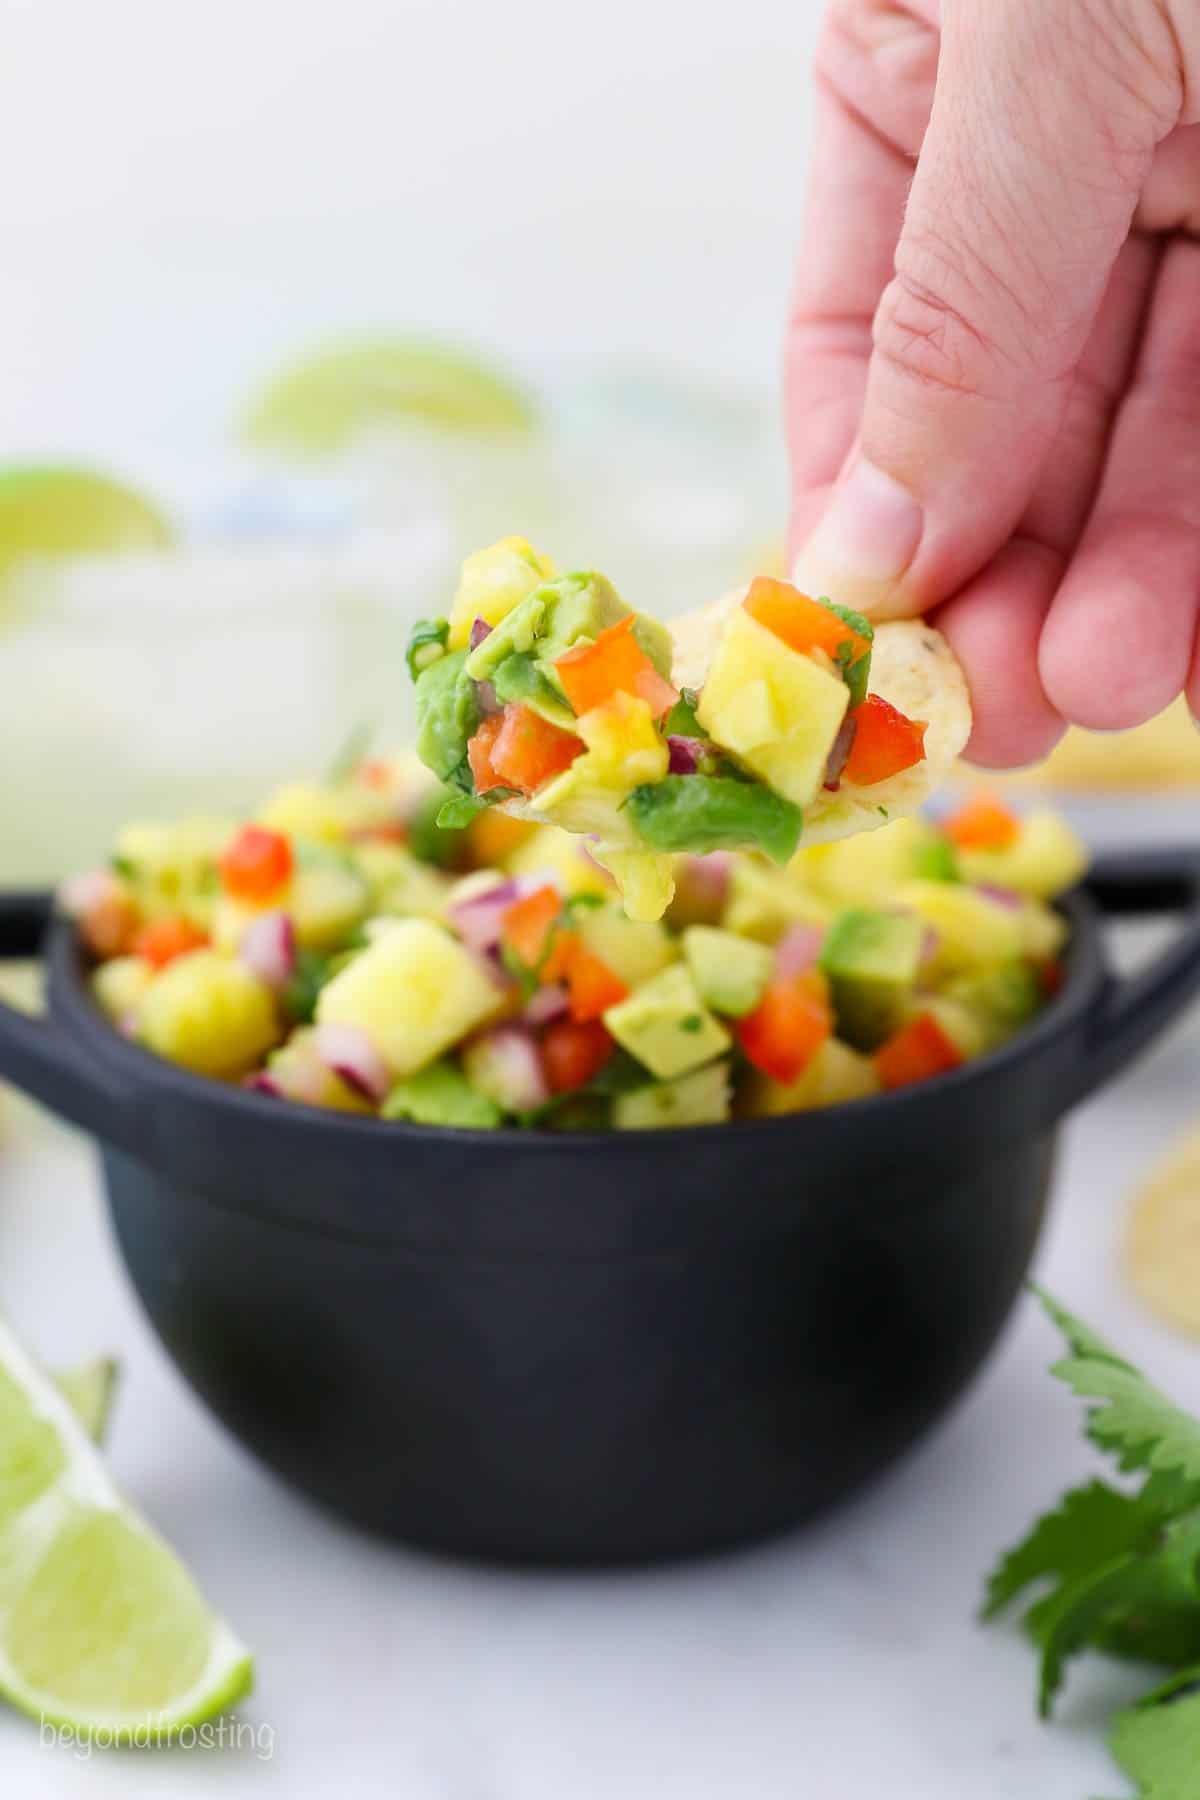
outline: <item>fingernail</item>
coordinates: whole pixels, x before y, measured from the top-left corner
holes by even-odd
[[[861,456],[835,491],[827,509],[807,543],[798,552],[793,569],[793,581],[807,592],[823,594],[868,613],[887,609],[917,551],[923,528],[923,511],[911,493],[895,479]]]

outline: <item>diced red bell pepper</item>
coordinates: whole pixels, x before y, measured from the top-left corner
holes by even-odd
[[[108,959],[128,953],[140,926],[140,913],[135,901],[114,882],[110,890],[98,896],[77,919],[78,932],[87,947],[97,958]]]
[[[1037,966],[1036,974],[1040,990],[1047,999],[1051,999],[1061,991],[1066,978],[1064,966],[1058,959],[1052,959]]]
[[[828,607],[804,594],[789,582],[761,576],[752,582],[743,603],[744,611],[801,655],[818,648],[835,661],[843,645],[850,644],[849,662],[856,662],[871,650],[871,642],[848,625]]]
[[[984,791],[973,796],[968,803],[944,822],[943,829],[947,836],[962,849],[1002,849],[1011,845],[1019,835],[1021,827],[1019,818],[994,794]]]
[[[874,1057],[875,1068],[883,1087],[893,1089],[920,1082],[958,1067],[964,1060],[962,1053],[932,1013],[926,1012],[915,1018],[878,1049]]]
[[[880,696],[872,694],[851,714],[856,726],[854,739],[843,772],[843,779],[855,785],[869,787],[925,760],[924,739],[928,724],[912,720]]]
[[[572,708],[579,717],[610,699],[615,692],[625,692],[645,700],[654,718],[662,717],[678,701],[678,691],[660,675],[634,636],[635,617],[631,614],[600,633],[594,642],[571,649],[555,660],[554,667]]]
[[[508,906],[501,916],[500,924],[502,943],[531,971],[539,969],[550,943],[550,938],[562,911],[562,897],[554,886],[548,884]]]
[[[495,732],[486,731],[491,721],[485,721],[468,746],[469,758],[474,744],[485,733],[489,784],[509,787],[527,796],[565,770],[584,749],[583,740],[547,721],[523,703],[511,703],[505,707]]]
[[[736,1029],[743,1051],[754,1066],[778,1082],[788,1084],[798,1080],[813,1057],[832,1034],[832,1018],[827,983],[819,971],[811,971],[774,981],[769,985],[756,1009],[740,1021]]]
[[[538,966],[539,978],[543,986],[567,980],[572,957],[578,945],[578,939],[573,932],[560,927],[554,931],[549,949]]]
[[[580,1023],[600,1018],[607,1008],[617,1004],[628,996],[629,989],[604,962],[576,939],[570,949],[566,970],[571,1018]]]
[[[481,794],[505,785],[495,770],[491,759],[494,746],[502,728],[503,721],[500,714],[483,719],[467,746],[467,754],[476,793]]]
[[[133,951],[157,968],[162,968],[180,956],[208,944],[210,939],[208,934],[183,915],[167,915],[151,922],[141,929],[134,940]]]
[[[598,1019],[583,1022],[572,1019],[559,1019],[546,1027],[541,1043],[542,1064],[548,1085],[553,1093],[571,1092],[587,1085],[607,1063],[614,1049],[614,1040]]]
[[[287,883],[292,874],[293,858],[290,840],[281,833],[258,825],[249,824],[242,827],[220,858],[220,876],[226,892],[236,899],[258,902],[268,899]]]

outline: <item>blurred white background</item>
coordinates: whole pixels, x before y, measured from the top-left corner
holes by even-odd
[[[28,775],[0,804],[0,882],[47,880],[100,853],[129,814],[247,804],[279,777],[322,764],[345,731],[365,719],[395,743],[411,729],[401,654],[408,619],[445,606],[461,554],[508,531],[540,537],[560,562],[604,566],[638,604],[665,611],[707,599],[778,552],[786,488],[774,390],[801,203],[816,0],[744,0],[736,7],[615,1],[592,13],[548,0],[340,0],[210,0],[203,8],[143,0],[0,0],[0,244],[0,464],[83,459],[161,500],[183,546],[168,556],[56,572],[32,605],[0,612],[4,752]],[[410,444],[383,477],[332,464],[280,471],[236,446],[248,400],[281,363],[354,334],[417,331],[472,344],[536,391],[543,425],[532,441],[499,459],[467,445]]]
[[[141,462],[148,445],[176,455],[220,444],[241,396],[280,356],[336,331],[408,322],[455,330],[528,359],[598,347],[662,355],[771,384],[801,203],[810,48],[821,14],[818,0],[740,0],[737,6],[620,0],[589,10],[546,0],[339,0],[211,0],[201,8],[141,0],[3,0],[0,70],[3,248],[0,270],[0,383],[4,453],[76,449]]]

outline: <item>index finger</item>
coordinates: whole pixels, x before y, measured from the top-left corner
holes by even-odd
[[[806,216],[789,320],[785,365],[785,411],[792,475],[791,550],[803,542],[854,443],[863,407],[875,310],[891,275],[909,186],[932,103],[938,45],[934,0],[915,0],[907,8],[875,0],[835,0],[824,29],[815,67],[817,112]]]

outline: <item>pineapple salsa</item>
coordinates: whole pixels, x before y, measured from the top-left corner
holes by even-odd
[[[963,748],[971,723],[963,678],[944,639],[921,621],[872,626],[865,618],[826,599],[811,599],[786,582],[759,577],[746,591],[679,621],[674,631],[625,605],[605,576],[590,572],[561,575],[523,539],[510,538],[467,558],[449,618],[419,622],[407,650],[418,716],[417,752],[428,768],[456,791],[443,817],[457,824],[492,806],[591,839],[595,859],[612,873],[631,919],[654,922],[671,903],[673,853],[753,850],[784,866],[802,841],[815,843],[880,826],[917,809]]]
[[[203,819],[128,827],[108,867],[68,881],[60,897],[93,961],[93,996],[119,1032],[197,1074],[258,1089],[280,1101],[448,1127],[630,1130],[758,1117],[819,1107],[933,1077],[996,1047],[1031,1018],[1056,985],[1066,926],[1048,902],[1080,877],[1084,855],[1066,825],[1045,811],[1021,820],[995,799],[979,795],[939,825],[918,816],[779,859],[733,851],[671,857],[672,896],[662,920],[630,919],[609,873],[580,838],[485,809],[459,827],[438,827],[452,796],[413,759],[366,759],[335,781],[284,786],[250,822]]]

